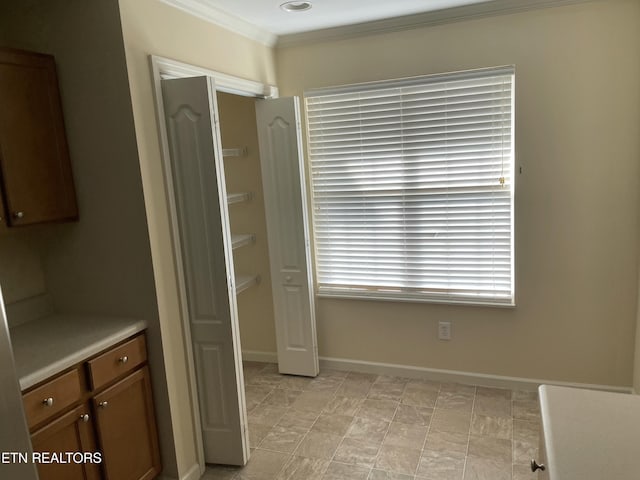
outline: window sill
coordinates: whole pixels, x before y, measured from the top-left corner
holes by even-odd
[[[419,296],[412,296],[404,294],[400,295],[395,295],[392,293],[387,294],[356,292],[336,292],[318,291],[316,295],[319,298],[336,299],[359,300],[409,303],[422,303],[443,305],[500,308],[514,309],[516,306],[515,302],[506,303],[506,302],[479,301],[472,299],[461,299],[457,300],[449,299],[440,299],[431,297]]]

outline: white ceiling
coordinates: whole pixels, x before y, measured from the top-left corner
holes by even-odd
[[[485,2],[490,0],[308,0],[313,6],[310,10],[299,12],[285,12],[278,6],[286,0],[204,0],[207,4],[228,14],[241,19],[263,30],[276,35],[284,35],[372,21],[444,9]]]

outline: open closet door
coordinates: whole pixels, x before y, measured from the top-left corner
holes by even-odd
[[[205,462],[227,464],[244,465],[248,459],[249,451],[245,430],[246,414],[234,277],[231,240],[226,200],[226,193],[214,82],[208,76],[161,81],[170,155],[176,218],[179,232],[176,242],[181,254],[181,267],[188,313],[193,359],[196,376]]]
[[[315,307],[312,277],[307,202],[301,136],[299,97],[257,100],[256,110],[262,174],[273,293],[279,369],[280,373],[315,376],[319,373],[315,319]]]

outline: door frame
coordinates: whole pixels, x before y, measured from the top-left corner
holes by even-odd
[[[204,451],[201,424],[201,416],[199,404],[193,351],[191,339],[184,267],[181,254],[182,250],[177,213],[177,207],[173,191],[173,177],[162,93],[161,80],[202,76],[208,76],[214,79],[217,91],[261,99],[278,97],[278,87],[260,83],[160,56],[149,55],[149,59],[152,77],[156,115],[164,177],[164,187],[169,209],[169,219],[179,294],[183,343],[187,358],[188,382],[196,444],[196,456],[200,469],[200,476],[205,472]]]

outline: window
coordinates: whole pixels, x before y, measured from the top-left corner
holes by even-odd
[[[513,149],[514,71],[512,67],[495,68],[305,91],[309,153],[311,163],[318,290],[321,295],[432,301],[438,302],[512,305],[514,301],[513,262]]]

